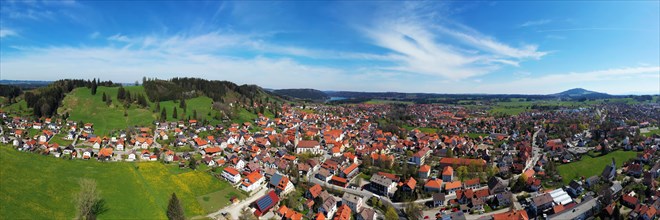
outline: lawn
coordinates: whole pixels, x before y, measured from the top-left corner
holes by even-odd
[[[230,204],[230,199],[233,197],[237,197],[241,200],[245,198],[245,195],[237,191],[230,186],[226,186],[228,187],[222,190],[197,197],[197,200],[202,207],[208,212],[216,211]]]
[[[622,164],[632,158],[634,158],[637,156],[637,152],[631,151],[615,151],[603,156],[597,157],[592,157],[586,155],[582,157],[582,160],[563,165],[557,166],[558,171],[563,178],[564,183],[567,184],[573,179],[577,179],[579,177],[583,177],[587,178],[594,175],[600,175],[606,165],[610,164],[613,157],[616,162],[617,168],[620,168]]]
[[[131,126],[149,126],[156,118],[156,114],[149,109],[141,108],[134,104],[126,110],[127,116],[124,116],[124,109],[123,104],[116,100],[117,92],[119,87],[102,87],[98,87],[96,95],[91,95],[91,89],[84,87],[76,88],[64,98],[62,107],[58,111],[61,115],[65,112],[69,112],[71,120],[78,121],[89,122],[94,124],[95,133],[99,135],[107,135],[113,130],[125,129]],[[144,94],[144,88],[140,86],[127,86],[125,90],[130,91],[132,97],[136,94]],[[102,101],[103,92],[112,99],[112,104],[109,106]]]
[[[106,201],[106,206],[109,210],[98,217],[102,219],[165,219],[166,209],[171,192],[175,192],[183,205],[187,217],[203,215],[209,212],[197,201],[197,197],[215,192],[220,192],[240,194],[240,192],[228,186],[226,182],[218,180],[203,171],[191,171],[179,174],[171,174],[167,165],[155,162],[149,163],[129,163],[125,162],[111,163],[102,163],[94,161],[66,160],[15,151],[6,145],[1,145],[0,150],[0,181],[0,215],[0,219],[72,219],[76,213],[73,198],[78,189],[78,182],[82,177],[96,180],[101,195]]]
[[[49,140],[50,145],[51,144],[57,143],[61,146],[66,146],[70,145],[73,141],[74,140],[65,140],[64,137],[66,137],[66,134],[62,133],[59,133],[55,135]]]
[[[647,131],[649,132],[641,133],[642,136],[647,137],[652,137],[654,135],[660,135],[660,129],[656,128],[657,129],[651,129]]]
[[[481,136],[483,138],[487,137],[490,135],[486,133],[467,133],[467,136],[470,138],[475,139]]]

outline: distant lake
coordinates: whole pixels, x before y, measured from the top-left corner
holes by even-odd
[[[348,98],[344,97],[330,97],[329,101],[331,101],[344,100]]]

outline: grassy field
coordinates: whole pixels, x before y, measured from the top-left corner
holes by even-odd
[[[68,140],[62,139],[66,136],[64,133],[61,133],[54,135],[49,141],[50,144],[56,143],[60,145],[61,146],[67,146],[73,142],[73,140]]]
[[[646,137],[650,137],[654,135],[660,135],[660,129],[656,129],[658,128],[649,130],[647,131],[649,132],[641,133],[641,135]]]
[[[96,95],[91,95],[90,89],[85,87],[75,89],[64,98],[63,105],[58,111],[58,113],[69,112],[71,120],[77,121],[81,120],[86,123],[89,122],[94,124],[95,133],[101,135],[107,135],[113,130],[125,129],[130,126],[149,126],[156,118],[156,114],[148,109],[140,108],[135,104],[126,110],[127,116],[124,116],[124,109],[123,104],[116,100],[117,92],[119,87],[98,87]],[[140,86],[127,86],[125,90],[130,91],[132,96],[140,93],[144,94],[144,88]],[[102,101],[103,92],[112,99],[112,104],[109,106]]]
[[[179,101],[164,101],[160,102],[160,107],[165,109],[167,114],[167,120],[174,121],[183,119],[192,118],[195,110],[197,111],[197,118],[201,120],[206,119],[212,124],[216,124],[220,122],[212,117],[214,116],[214,112],[212,108],[213,100],[206,96],[202,96],[186,100],[186,111],[179,107],[180,103]],[[172,114],[175,107],[177,108],[177,114],[179,115],[176,119],[172,118]],[[154,108],[156,104],[152,104],[152,108]],[[209,117],[209,113],[211,114]],[[182,118],[182,114],[184,117]]]
[[[257,115],[245,109],[241,108],[240,110],[234,119],[232,119],[232,122],[241,124],[245,122],[249,122],[253,124],[254,124],[253,120],[257,118]]]
[[[235,189],[230,187],[226,182],[218,180],[203,171],[191,171],[179,174],[172,174],[169,170],[170,166],[159,163],[102,163],[94,161],[65,160],[16,151],[3,144],[0,148],[0,181],[0,219],[70,219],[74,217],[75,213],[73,198],[78,189],[78,182],[82,177],[96,180],[101,195],[106,201],[106,206],[109,210],[98,217],[102,219],[166,219],[165,213],[170,195],[174,191],[182,203],[187,217],[202,215],[208,213],[207,206],[202,206],[196,198],[215,192],[243,196]],[[213,207],[222,207],[224,202]]]
[[[616,162],[617,168],[620,168],[623,163],[632,158],[636,158],[637,152],[629,151],[616,151],[608,154],[604,156],[596,157],[592,157],[586,155],[582,157],[582,160],[575,162],[558,166],[557,167],[558,171],[563,178],[564,183],[568,184],[571,180],[579,177],[583,177],[587,178],[594,175],[600,175],[606,165],[610,164],[613,157]]]
[[[591,100],[581,102],[577,101],[544,100],[532,101],[527,101],[523,99],[512,98],[510,101],[500,102],[491,107],[492,108],[488,111],[492,114],[497,114],[516,115],[531,110],[532,105],[547,106],[556,106],[574,108],[582,107],[586,107],[592,105],[601,104],[606,102],[605,99],[601,99]],[[606,101],[612,103],[620,103],[635,104],[640,102],[632,98],[613,98]]]
[[[25,100],[21,100],[13,104],[3,107],[0,108],[1,109],[6,112],[22,116],[28,116],[32,115],[32,110],[30,109],[28,109],[27,104]]]
[[[487,137],[490,135],[486,133],[467,133],[467,136],[470,138],[476,139],[477,138],[480,136],[483,138]]]
[[[232,188],[228,188],[219,191],[197,197],[197,200],[202,207],[208,212],[216,211],[230,204],[230,199],[233,197],[243,198],[245,197],[242,193],[238,192]]]

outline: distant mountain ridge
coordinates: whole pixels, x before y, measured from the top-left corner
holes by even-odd
[[[281,89],[273,90],[274,93],[279,95],[288,96],[293,98],[302,99],[306,99],[316,101],[324,101],[329,99],[330,97],[328,94],[322,91],[314,89],[304,88],[302,89]]]
[[[613,96],[606,93],[602,93],[588,90],[581,88],[573,88],[575,89],[570,89],[559,93],[553,94],[550,96],[565,97],[584,97],[597,98],[595,97],[602,98],[610,97]]]

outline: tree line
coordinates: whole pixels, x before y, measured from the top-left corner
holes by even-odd
[[[24,97],[28,107],[33,108],[33,114],[38,117],[50,117],[56,114],[57,109],[60,105],[66,93],[67,93],[78,87],[87,87],[92,89],[92,95],[95,95],[97,86],[116,86],[112,81],[101,81],[98,79],[91,80],[73,79],[65,79],[63,80],[58,80],[47,86],[25,92]]]

